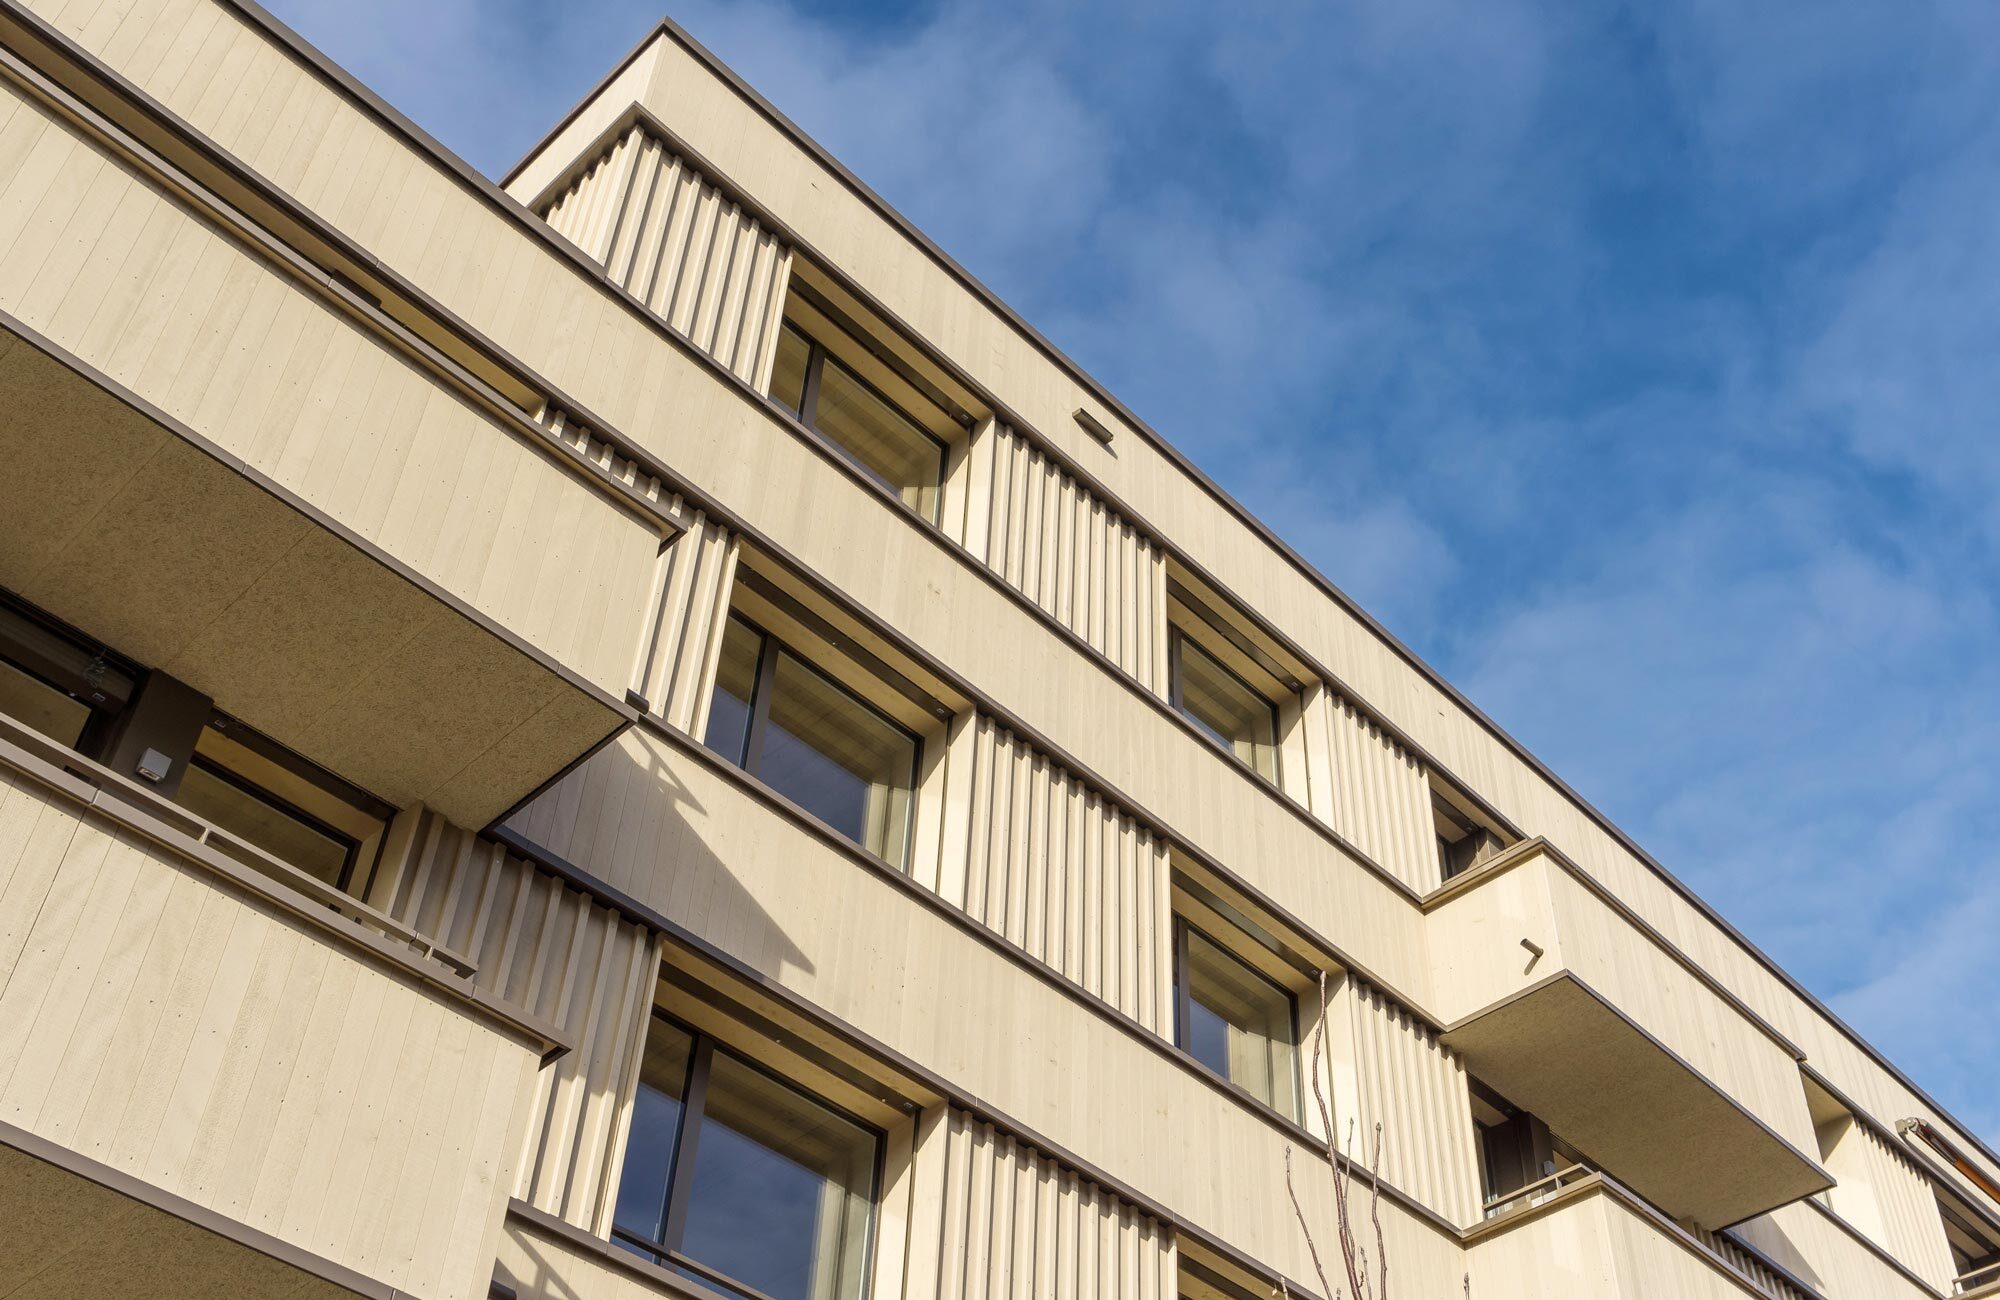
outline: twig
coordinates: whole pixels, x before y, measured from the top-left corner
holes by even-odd
[[[1322,1289],[1330,1293],[1332,1289],[1328,1282],[1315,1242],[1295,1190],[1293,1182],[1291,1146],[1287,1144],[1284,1153],[1286,1187],[1296,1217],[1304,1235],[1314,1269]],[[1280,1284],[1282,1289],[1285,1285],[1281,1276]],[[1287,1288],[1285,1294],[1290,1295]]]

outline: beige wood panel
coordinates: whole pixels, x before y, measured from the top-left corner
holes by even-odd
[[[1694,1300],[1713,1296],[1718,1300],[1766,1300],[1750,1276],[1734,1271],[1727,1257],[1714,1257],[1724,1266],[1719,1268],[1703,1256],[1696,1241],[1676,1234],[1671,1226],[1622,1198],[1608,1196],[1600,1197],[1608,1244],[1618,1267],[1618,1287],[1614,1294],[1622,1300]]]
[[[542,1070],[537,1079],[513,1196],[592,1233],[608,1233],[654,981],[660,964],[657,935],[501,847],[416,806],[399,814],[365,900],[476,963],[476,986],[561,1028],[577,1045]]]
[[[1935,1192],[1927,1176],[1894,1140],[1886,1139],[1869,1126],[1849,1119],[1832,1132],[1822,1129],[1822,1144],[1833,1139],[1823,1163],[1838,1182],[1826,1194],[1826,1202],[1841,1219],[1884,1249],[1941,1292],[1949,1292],[1956,1275]]]
[[[1772,1300],[1816,1300],[1811,1292],[1765,1260],[1762,1256],[1725,1231],[1721,1233],[1697,1232],[1693,1234],[1701,1243],[1726,1262]]]
[[[1167,1207],[1186,1221],[1301,1279],[1309,1267],[1284,1197],[1284,1130],[1164,1051],[1141,1030],[1120,1028],[1104,1013],[1023,964],[883,870],[872,869],[771,808],[717,761],[645,730],[631,728],[512,822],[518,832],[597,875],[809,1002],[953,1083],[1066,1154]],[[1448,1233],[1393,1201],[1384,1201],[1384,1228],[1413,1294],[1456,1286],[1458,1247]],[[1317,1224],[1331,1224],[1331,1184],[1304,1152],[1300,1196]]]
[[[514,1168],[516,1135],[532,1090],[537,1053],[376,964],[347,951],[109,819],[19,777],[0,785],[0,1119],[415,1295],[480,1297]]]
[[[1458,890],[1429,914],[1431,944],[1438,976],[1436,1012],[1450,1024],[1562,972],[1570,973],[1809,1158],[1818,1154],[1802,1078],[1793,1054],[1532,842],[1518,848],[1497,868],[1458,878]]]
[[[1618,1288],[1618,1273],[1601,1198],[1588,1197],[1511,1226],[1469,1245],[1466,1256],[1472,1294],[1482,1300],[1627,1300]]]
[[[958,1107],[945,1105],[924,1116],[914,1156],[914,1212],[903,1296],[910,1300],[1004,1300],[1011,1297],[1063,1297],[1067,1300],[1171,1300],[1175,1293],[1176,1256],[1171,1229],[1093,1181]]]
[[[1354,693],[1414,737],[1458,778],[1519,824],[1551,837],[1800,1044],[1829,1078],[1885,1124],[1910,1113],[1952,1126],[1623,847],[1558,788],[1515,756],[1471,714],[1411,666],[1370,627],[1339,606],[1260,538],[1014,333],[951,285],[920,255],[886,255],[853,244],[879,222],[744,100],[670,42],[658,42],[616,81],[605,99],[617,109],[587,113],[560,138],[577,150],[629,103],[643,98],[705,154],[729,159],[731,175],[1018,410],[1147,520],[1172,520],[1174,541],[1245,605],[1337,672]],[[483,314],[465,313],[498,337],[534,334],[533,345],[508,344],[568,382],[572,364],[603,374],[630,361],[618,348],[590,348],[603,314],[549,300],[560,273],[502,236],[498,216],[453,197],[453,184],[348,106],[341,106],[314,146],[285,159],[300,133],[274,146],[260,116],[292,94],[334,98],[332,90],[305,86],[302,70],[229,11],[210,18],[208,3],[177,4],[170,11],[206,25],[199,42],[175,40],[186,66],[155,76],[160,62],[137,59],[120,23],[72,12],[56,0],[39,0],[36,7],[195,123],[272,175],[292,173],[310,159],[293,192],[458,309],[474,295]],[[1110,450],[1068,430],[1068,412],[1081,403],[1118,433]]]
[[[642,80],[642,101],[706,156],[727,160],[732,180],[772,210],[825,258],[873,294],[944,355],[996,393],[1146,522],[1171,523],[1170,540],[1245,606],[1333,671],[1354,694],[1413,738],[1456,778],[1530,833],[1547,836],[1806,1050],[1816,1065],[1883,1124],[1913,1113],[1955,1132],[1955,1127],[1750,953],[1749,949],[1631,852],[1573,798],[1536,770],[1372,627],[1328,596],[1324,589],[1092,394],[790,140],[765,114],[670,38],[661,38],[607,92],[620,110]],[[1115,434],[1108,448],[1075,428],[1069,414],[1082,406]],[[522,176],[544,175],[565,160],[537,159]],[[2000,1177],[2000,1167],[1981,1157],[1989,1176]]]
[[[642,125],[634,122],[541,210],[547,221],[605,267],[611,280],[628,290],[663,320],[761,392],[768,387],[790,271],[791,249]]]
[[[965,512],[958,539],[968,552],[1148,689],[1166,698],[1168,690],[1166,569],[1164,555],[1150,535],[1119,514],[1036,445],[1004,423],[988,422],[974,435],[963,467]]]
[[[331,170],[305,172],[296,194],[330,221],[371,241],[372,251],[511,350],[544,368],[587,405],[796,555],[810,556],[833,585],[975,680],[1080,756],[1144,809],[1175,808],[1178,831],[1350,948],[1350,956],[1396,988],[1420,991],[1425,977],[1406,900],[1344,855],[1263,786],[1075,655],[1067,642],[976,575],[961,556],[908,526],[900,512],[823,455],[801,454],[799,437],[784,423],[665,342],[632,313],[582,281],[429,163],[395,166],[406,148],[268,46],[252,62],[271,67],[268,84],[249,75],[209,99],[167,86],[169,103],[269,175],[287,158],[250,119],[276,110],[266,85],[285,85],[284,99],[324,100],[329,114],[355,116],[343,158],[353,189],[336,186]],[[630,672],[629,640],[617,676]],[[569,596],[586,583],[556,583]],[[225,13],[217,28],[241,19]]]
[[[1812,1123],[1796,1058],[1663,949],[1638,935],[1596,894],[1569,873],[1551,870],[1548,875],[1565,966],[1593,989],[1697,1069],[1808,1157],[1816,1155]]]
[[[1332,1056],[1331,1099],[1340,1147],[1364,1166],[1370,1160],[1376,1124],[1381,1124],[1381,1174],[1463,1227],[1478,1221],[1481,1199],[1466,1069],[1457,1055],[1438,1041],[1437,1033],[1362,979],[1350,977],[1329,995],[1328,1049]]]
[[[1829,1300],[1934,1300],[1934,1293],[1869,1249],[1862,1237],[1812,1201],[1804,1201],[1748,1221],[1730,1231]]]
[[[123,1181],[116,1189],[100,1181],[102,1166],[69,1167],[75,1156],[12,1130],[0,1142],[0,1222],[8,1226],[0,1245],[0,1280],[12,1300],[154,1300],[169,1288],[179,1296],[256,1297],[260,1300],[352,1300],[357,1295],[388,1295],[387,1288],[366,1289],[358,1275],[318,1260],[277,1258],[266,1248],[285,1249],[263,1237],[252,1242],[224,1236],[182,1214],[185,1206]]]
[[[23,156],[0,192],[0,307],[416,570],[607,690],[623,689],[658,534],[471,408],[268,265],[105,157],[33,105],[0,86],[0,137],[17,142]]]
[[[676,497],[674,512],[686,521],[685,532],[661,552],[652,603],[631,687],[647,700],[649,710],[674,727],[698,738],[705,734],[741,543],[731,530]]]
[[[603,471],[606,476],[630,488],[648,503],[671,515],[677,515],[680,510],[679,500],[661,480],[629,457],[621,454],[617,445],[558,407],[545,405],[534,420],[553,442],[571,451],[581,460]]]
[[[1592,1181],[1567,1191],[1548,1203],[1483,1226],[1467,1249],[1472,1294],[1480,1300],[1781,1300],[1808,1300],[1807,1296],[1738,1247],[1724,1243],[1720,1250],[1682,1231],[1623,1192]]]
[[[1143,823],[990,718],[978,714],[957,724],[947,757],[942,843],[933,868],[928,854],[915,879],[1030,955],[1163,1037],[1173,1033],[1170,863],[1166,844]]]
[[[1417,891],[1426,893],[1442,883],[1430,785],[1422,762],[1364,710],[1332,689],[1315,690],[1303,709],[1301,718],[1307,774],[1305,798],[1315,814],[1368,856]]]

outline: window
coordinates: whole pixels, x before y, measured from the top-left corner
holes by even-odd
[[[1194,1259],[1184,1249],[1177,1259],[1176,1300],[1261,1300],[1278,1293],[1277,1284],[1267,1282],[1253,1289]]]
[[[1968,1292],[2000,1281],[2000,1228],[1953,1194],[1941,1192],[1937,1199],[1953,1263],[1957,1292]]]
[[[1435,833],[1442,879],[1448,880],[1496,855],[1504,846],[1500,837],[1489,828],[1450,804],[1434,791],[1433,806]]]
[[[194,814],[228,830],[283,861],[336,887],[346,887],[358,843],[234,775],[198,754],[184,775],[178,801]]]
[[[907,857],[919,745],[918,739],[736,613],[727,624],[704,743],[884,860],[901,867]]]
[[[358,893],[394,809],[215,708],[209,697],[165,673],[145,670],[45,615],[0,593],[0,711],[79,753],[119,770],[118,753],[156,751],[166,758],[169,777],[154,787],[197,817],[337,889]],[[254,856],[238,854],[249,866],[261,865]]]
[[[216,713],[198,735],[175,799],[189,811],[335,889],[360,894],[394,809],[227,715]]]
[[[1278,780],[1277,740],[1279,718],[1274,704],[1213,655],[1176,628],[1169,642],[1172,656],[1171,703],[1221,747],[1232,752],[1266,780]]]
[[[648,1033],[614,1216],[614,1242],[664,1267],[737,1296],[790,1300],[850,1300],[863,1294],[880,1144],[877,1132],[656,1012]]]
[[[1514,1106],[1477,1079],[1471,1079],[1469,1089],[1486,1214],[1489,1218],[1534,1204],[1558,1188],[1557,1174],[1583,1168],[1580,1154],[1553,1134],[1538,1117]]]
[[[41,613],[0,595],[0,712],[69,748],[81,748],[93,719],[106,720],[123,708],[135,694],[138,670]]]
[[[824,434],[869,474],[896,492],[907,506],[934,523],[938,518],[939,494],[947,457],[946,445],[801,330],[788,323],[781,330],[770,395],[810,427]]]
[[[1191,1056],[1289,1118],[1299,1118],[1296,1003],[1290,993],[1181,918],[1176,918],[1176,1043]]]

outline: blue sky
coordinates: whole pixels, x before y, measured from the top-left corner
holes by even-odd
[[[2000,11],[1987,4],[1655,2],[1627,7],[1492,0],[1243,5],[731,2],[693,0],[672,14],[1183,449],[1990,1141],[2000,1138],[2000,610],[2000,77]],[[496,177],[640,36],[660,1],[268,0],[276,12],[450,146]]]

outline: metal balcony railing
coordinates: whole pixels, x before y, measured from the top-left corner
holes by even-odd
[[[1548,1175],[1517,1190],[1487,1199],[1484,1206],[1484,1218],[1493,1219],[1544,1203],[1563,1189],[1581,1181],[1598,1171],[1582,1164],[1575,1164]]]
[[[1662,1228],[1689,1236],[1692,1243],[1772,1300],[1824,1300],[1819,1293],[1753,1247],[1725,1232],[1692,1232],[1669,1228],[1663,1219]],[[1484,1219],[1494,1220],[1522,1212],[1550,1201],[1563,1191],[1597,1178],[1627,1197],[1633,1195],[1614,1180],[1587,1164],[1578,1163],[1565,1167],[1519,1189],[1487,1200],[1484,1206]],[[1987,1282],[2000,1280],[2000,1269],[1985,1271]]]
[[[87,758],[5,714],[0,714],[0,764],[60,789],[90,806],[115,810],[135,829],[175,849],[174,835],[183,836],[269,878],[364,927],[452,970],[463,978],[476,971],[475,963],[397,920],[225,830],[191,814],[162,795]]]
[[[1974,1293],[1991,1291],[2000,1295],[2000,1261],[1959,1275],[1954,1281],[1953,1294],[1959,1296],[1970,1295]]]

